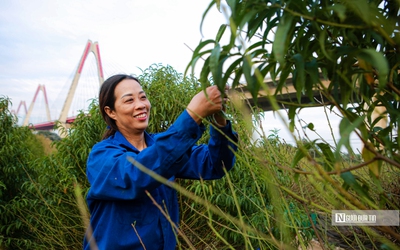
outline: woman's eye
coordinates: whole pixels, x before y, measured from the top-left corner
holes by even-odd
[[[141,99],[145,100],[146,98],[147,100],[147,96],[141,96]]]
[[[127,99],[126,102],[132,102],[133,100],[133,98],[129,98],[131,99]]]

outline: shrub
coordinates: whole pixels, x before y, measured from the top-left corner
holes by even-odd
[[[30,205],[20,199],[19,196],[24,190],[23,185],[25,182],[30,181],[30,177],[35,177],[36,173],[31,163],[33,161],[44,156],[44,151],[41,143],[31,132],[28,127],[17,127],[17,118],[8,110],[12,102],[6,97],[0,97],[0,177],[1,175],[0,184],[0,244],[12,248],[18,248],[27,247],[26,242],[31,238],[25,233],[30,230],[20,217],[16,214],[16,210],[21,206]]]

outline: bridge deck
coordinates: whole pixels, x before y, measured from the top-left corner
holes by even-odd
[[[320,89],[315,89],[313,92],[313,96],[314,100],[310,100],[309,96],[302,94],[300,102],[297,98],[296,91],[291,77],[286,80],[286,85],[281,92],[275,94],[276,90],[276,84],[270,79],[265,82],[267,86],[269,91],[262,89],[259,92],[257,98],[257,103],[259,107],[266,111],[272,110],[272,106],[269,100],[268,96],[275,95],[276,100],[282,102],[307,103],[315,102],[316,101],[322,104],[328,102],[322,97]],[[241,97],[249,102],[250,106],[255,106],[254,101],[252,96],[246,85],[241,85],[235,89],[240,93],[242,93]],[[321,82],[326,89],[330,83],[330,81],[321,78]],[[283,105],[280,105],[280,108],[288,108]]]

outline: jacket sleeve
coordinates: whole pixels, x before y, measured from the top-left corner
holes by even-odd
[[[145,195],[145,190],[151,191],[161,184],[138,169],[127,160],[128,155],[140,163],[158,174],[168,179],[174,176],[190,159],[190,151],[205,130],[204,126],[199,126],[189,115],[185,110],[168,130],[155,136],[154,144],[140,152],[134,152],[123,146],[114,140],[104,140],[94,146],[89,156],[87,163],[87,177],[91,185],[88,195],[88,199],[123,200],[135,199]]]
[[[235,153],[237,149],[236,142],[239,140],[236,132],[232,131],[231,122],[227,120],[227,125],[218,131],[212,127],[210,127],[210,139],[207,145],[203,144],[197,146],[193,146],[191,153],[189,162],[178,172],[176,176],[177,178],[192,179],[200,179],[209,180],[222,178],[225,174],[224,168],[228,171],[232,168],[235,162]]]

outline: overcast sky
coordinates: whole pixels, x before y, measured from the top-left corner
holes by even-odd
[[[45,84],[50,98],[64,85],[76,68],[88,39],[99,42],[101,56],[106,76],[118,67],[121,72],[132,73],[139,73],[138,67],[144,69],[154,63],[160,63],[174,67],[179,72],[183,72],[191,56],[191,51],[185,44],[194,48],[202,38],[199,27],[202,14],[208,5],[209,1],[188,0],[150,1],[126,0],[107,1],[101,0],[88,0],[84,1],[74,0],[63,1],[49,0],[34,1],[24,0],[5,0],[0,2],[0,94],[11,98],[15,107],[23,100],[30,104],[38,84]],[[221,23],[224,22],[223,16],[214,9],[205,24],[204,36],[213,36]]]
[[[183,73],[192,55],[188,46],[194,49],[201,39],[214,37],[220,25],[226,22],[223,15],[214,8],[207,16],[202,34],[200,30],[201,17],[211,1],[197,0],[155,0],[151,1],[127,0],[108,1],[104,0],[43,0],[39,1],[23,0],[1,0],[0,5],[0,94],[10,97],[13,103],[12,109],[16,109],[22,99],[29,105],[39,84],[45,84],[51,108],[56,106],[60,109],[66,98],[60,96],[60,92],[67,92],[87,41],[98,41],[105,77],[119,72],[140,74],[139,68],[144,69],[155,63],[173,66],[179,73]],[[322,122],[324,114],[320,109],[319,113],[311,111],[302,111],[304,117],[310,122],[314,122],[319,133],[330,137],[330,133],[327,129],[327,123]],[[289,134],[271,114],[266,114],[265,131],[277,128],[281,130],[280,136],[291,140]],[[52,109],[52,119],[56,119],[57,115]],[[337,118],[332,126],[337,127]]]

